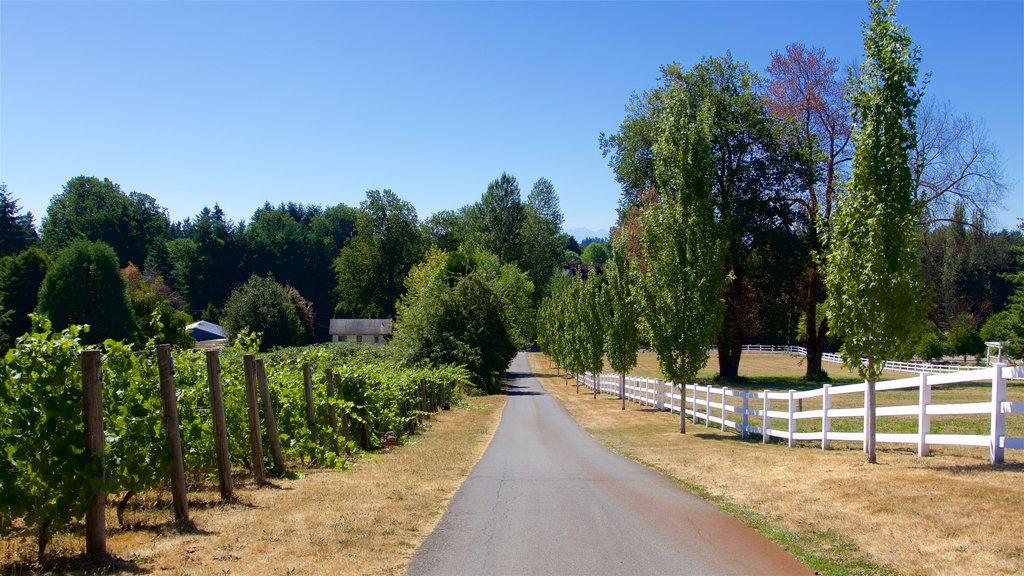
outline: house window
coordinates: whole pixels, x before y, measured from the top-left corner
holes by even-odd
[[[349,338],[345,335],[341,335],[339,338],[339,341],[342,342],[347,342],[347,338]]]
[[[356,338],[356,342],[358,343],[362,343],[363,339],[362,335],[357,335]]]
[[[380,342],[380,337],[378,336],[374,336],[374,342],[375,344]]]

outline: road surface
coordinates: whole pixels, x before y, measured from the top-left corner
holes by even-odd
[[[813,572],[753,530],[649,468],[612,453],[588,435],[531,376],[525,354],[518,355],[509,371],[509,396],[498,430],[480,461],[453,498],[445,515],[415,554],[406,571],[410,575],[480,575],[727,574],[809,574]]]

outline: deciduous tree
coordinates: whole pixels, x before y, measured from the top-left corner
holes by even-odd
[[[914,185],[909,157],[916,140],[914,117],[921,95],[917,80],[920,52],[912,43],[906,28],[895,21],[895,2],[870,1],[871,20],[863,26],[865,55],[850,98],[855,120],[853,166],[849,190],[839,200],[830,231],[825,280],[829,295],[826,304],[831,330],[843,339],[840,351],[846,365],[857,368],[866,381],[865,406],[865,449],[870,463],[875,463],[875,383],[882,371],[884,359],[908,356],[914,341],[921,333],[928,302],[918,271],[919,265],[915,224],[919,211],[913,197]]]

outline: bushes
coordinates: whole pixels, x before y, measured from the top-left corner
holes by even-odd
[[[225,304],[221,316],[222,323],[234,334],[246,329],[263,334],[262,350],[276,347],[297,345],[303,342],[305,332],[294,303],[286,288],[270,278],[265,278],[253,275],[247,282],[234,289]]]
[[[108,339],[128,341],[136,341],[136,327],[134,315],[126,291],[126,283],[118,265],[117,256],[108,244],[77,239],[60,252],[44,277],[39,294],[39,308],[50,320],[55,329],[60,330],[73,325],[89,324],[90,330],[82,335],[83,342],[95,344]]]

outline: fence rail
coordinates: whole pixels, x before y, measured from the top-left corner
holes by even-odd
[[[827,450],[833,440],[866,441],[865,432],[840,432],[832,429],[832,420],[839,418],[865,418],[865,407],[832,408],[832,399],[837,396],[866,393],[866,383],[835,386],[825,384],[822,388],[804,391],[750,391],[694,383],[682,387],[654,378],[626,376],[624,386],[625,399],[678,414],[682,407],[694,422],[736,431],[745,438],[752,434],[761,435],[765,444],[772,438],[785,439],[791,448],[798,441],[820,441],[822,449]],[[1006,415],[1024,414],[1024,402],[1007,402],[1006,380],[1024,378],[1024,367],[997,364],[992,367],[946,374],[921,373],[914,377],[876,383],[876,391],[918,389],[918,403],[911,405],[877,407],[877,417],[917,416],[917,431],[913,433],[878,433],[875,440],[880,443],[917,443],[919,455],[926,456],[931,445],[987,446],[990,450],[990,461],[994,464],[1004,462],[1004,449],[1024,449],[1024,438],[1007,437],[1006,432]],[[940,386],[979,381],[991,381],[991,401],[953,404],[932,403],[932,389]],[[931,415],[986,415],[990,417],[990,433],[986,435],[936,434],[931,431]],[[583,385],[599,392],[619,395],[621,375],[586,373],[582,379]],[[819,431],[797,432],[798,420],[820,421]],[[821,409],[802,410],[802,400],[821,398]],[[771,426],[780,421],[785,427],[780,430]],[[751,422],[751,417],[760,419],[760,426]]]

